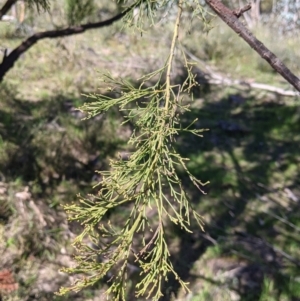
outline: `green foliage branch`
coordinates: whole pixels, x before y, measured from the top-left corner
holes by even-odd
[[[188,159],[182,157],[174,148],[176,137],[183,132],[188,132],[200,137],[205,129],[194,129],[193,125],[196,120],[186,127],[181,126],[180,115],[190,109],[183,100],[189,94],[196,83],[191,64],[182,53],[188,75],[183,84],[173,84],[171,79],[172,67],[179,44],[178,36],[184,6],[188,2],[180,0],[177,5],[177,13],[169,55],[163,67],[142,77],[140,86],[136,87],[124,79],[115,79],[109,74],[103,75],[103,81],[107,84],[108,92],[115,96],[101,95],[90,95],[95,101],[83,105],[80,109],[90,118],[116,107],[127,114],[124,123],[129,122],[135,124],[135,129],[129,140],[134,150],[127,159],[119,158],[110,160],[110,171],[99,171],[102,180],[96,185],[99,190],[96,195],[79,196],[79,202],[65,207],[70,221],[80,222],[84,227],[82,233],[73,241],[78,254],[75,258],[77,263],[76,268],[65,268],[65,272],[86,275],[74,282],[72,286],[59,290],[61,295],[71,291],[78,291],[97,282],[113,272],[107,292],[111,300],[125,300],[129,262],[133,261],[140,269],[140,280],[135,287],[136,297],[145,296],[157,301],[162,295],[162,285],[172,273],[184,289],[188,290],[188,284],[183,281],[176,272],[171,262],[166,233],[168,222],[173,223],[190,233],[191,218],[192,216],[203,230],[203,220],[193,207],[177,172],[178,168],[183,169],[196,187],[203,193],[202,187],[207,184],[194,177],[189,171],[186,164]],[[112,209],[125,206],[130,209],[124,225],[121,229],[110,221],[106,222],[106,214]],[[152,23],[156,9],[170,1],[158,1],[148,0],[142,2]],[[157,213],[157,219],[150,218],[149,214],[154,207]],[[90,247],[90,241],[99,246],[99,238],[102,244],[97,248]]]
[[[94,0],[80,0],[82,1],[74,0],[66,0],[66,12],[67,20],[69,25],[77,25],[81,23],[85,18],[91,16],[95,9],[95,7]]]

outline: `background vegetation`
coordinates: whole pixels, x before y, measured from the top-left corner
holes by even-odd
[[[98,179],[95,171],[107,168],[109,159],[125,153],[128,149],[127,140],[132,131],[131,125],[119,126],[124,117],[117,111],[83,122],[83,116],[76,108],[88,100],[83,94],[105,91],[98,74],[108,69],[114,76],[121,76],[135,83],[140,76],[161,66],[166,58],[171,37],[171,26],[167,19],[142,35],[123,28],[121,21],[108,28],[89,31],[82,35],[53,40],[43,40],[23,55],[0,85],[0,267],[13,270],[20,289],[10,294],[3,294],[3,300],[104,300],[103,293],[107,288],[105,283],[99,283],[93,288],[65,297],[53,295],[61,285],[67,285],[75,278],[59,272],[60,267],[73,265],[71,241],[80,230],[80,225],[67,222],[62,205],[76,200],[76,193],[89,193]],[[187,123],[198,117],[197,128],[210,128],[201,139],[187,135],[177,140],[178,150],[183,156],[190,158],[189,168],[197,177],[211,182],[204,197],[186,181],[186,190],[192,195],[194,204],[206,222],[204,234],[195,226],[193,234],[187,234],[179,229],[170,227],[168,235],[175,267],[184,280],[190,282],[191,293],[184,295],[172,277],[165,289],[165,300],[275,300],[300,300],[300,269],[299,166],[300,120],[299,97],[285,97],[262,90],[239,89],[229,86],[204,84],[194,91],[195,98],[190,111],[184,117]],[[224,25],[214,19],[213,28],[207,35],[202,34],[200,21],[187,22],[181,36],[185,49],[201,62],[194,68],[200,75],[206,65],[223,76],[255,81],[285,88],[286,84],[246,45]],[[54,1],[54,15],[30,13],[22,24],[0,22],[1,47],[12,49],[34,31],[46,29],[63,23],[65,11],[61,1]],[[280,35],[266,23],[255,29],[258,35],[296,74],[300,74],[300,38],[296,33],[292,36]],[[90,15],[91,19],[98,17],[105,19],[115,14],[115,8],[110,1],[102,1]],[[184,78],[184,68],[178,60],[173,77]],[[133,266],[128,282],[133,285],[138,273]],[[112,213],[111,219],[122,220],[123,209]],[[129,285],[128,300],[135,300]]]

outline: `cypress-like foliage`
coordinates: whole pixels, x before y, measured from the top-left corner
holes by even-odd
[[[162,296],[162,285],[171,273],[187,291],[187,284],[181,280],[172,265],[166,234],[166,228],[169,223],[173,223],[190,233],[191,218],[194,218],[203,230],[203,222],[201,216],[195,211],[178,173],[178,169],[185,172],[196,187],[203,193],[202,187],[207,184],[195,178],[189,171],[186,165],[187,159],[182,157],[175,149],[176,137],[183,132],[189,132],[201,138],[204,129],[194,129],[194,121],[187,127],[182,126],[180,117],[189,107],[183,100],[197,84],[191,71],[192,67],[182,51],[182,56],[188,75],[183,84],[174,83],[171,79],[172,67],[176,52],[180,47],[178,39],[184,6],[188,2],[180,0],[177,6],[177,12],[169,54],[164,65],[159,69],[142,77],[138,88],[126,80],[114,78],[109,74],[102,76],[109,92],[105,95],[89,95],[94,101],[83,105],[80,109],[89,118],[102,114],[115,107],[125,112],[126,117],[124,123],[129,122],[134,125],[135,129],[128,142],[133,150],[126,159],[122,158],[110,161],[110,170],[99,171],[100,178],[98,195],[79,196],[79,202],[69,205],[65,207],[70,221],[79,221],[84,227],[82,233],[76,238],[74,245],[78,252],[76,257],[77,267],[63,270],[69,273],[85,274],[83,278],[78,280],[70,288],[62,288],[58,294],[64,294],[70,291],[78,291],[103,279],[110,275],[109,287],[107,291],[110,300],[125,301],[128,265],[134,263],[140,271],[140,278],[135,288],[137,297],[144,296],[157,300]],[[157,10],[167,7],[169,1],[148,1],[140,1],[140,12],[136,24],[140,30],[146,17],[154,24]],[[115,224],[105,218],[109,210],[125,206],[129,207],[123,226],[119,221]],[[136,17],[130,11],[125,19],[132,26],[131,18]],[[149,217],[154,208],[156,213],[155,217]],[[202,8],[198,6],[198,11],[204,16]],[[90,241],[98,247],[91,247]]]

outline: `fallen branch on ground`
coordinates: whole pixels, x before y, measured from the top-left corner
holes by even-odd
[[[201,64],[203,69],[205,69],[205,72],[198,68],[197,73],[198,73],[197,80],[200,84],[212,84],[216,85],[237,86],[248,90],[253,89],[258,89],[268,91],[279,95],[288,96],[300,96],[300,92],[291,90],[286,90],[282,88],[270,85],[254,82],[250,80],[237,80],[230,78],[222,76],[224,75],[219,74],[214,71],[206,64],[200,59],[194,55],[186,49],[183,51],[194,61]]]

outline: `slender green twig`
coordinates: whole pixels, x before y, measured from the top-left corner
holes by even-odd
[[[172,41],[170,50],[170,54],[169,59],[167,64],[166,79],[166,92],[165,109],[168,110],[169,103],[170,101],[171,81],[171,76],[172,64],[174,59],[176,44],[178,40],[178,36],[180,23],[182,12],[182,10],[183,0],[180,0],[178,4],[178,11],[175,23]]]

